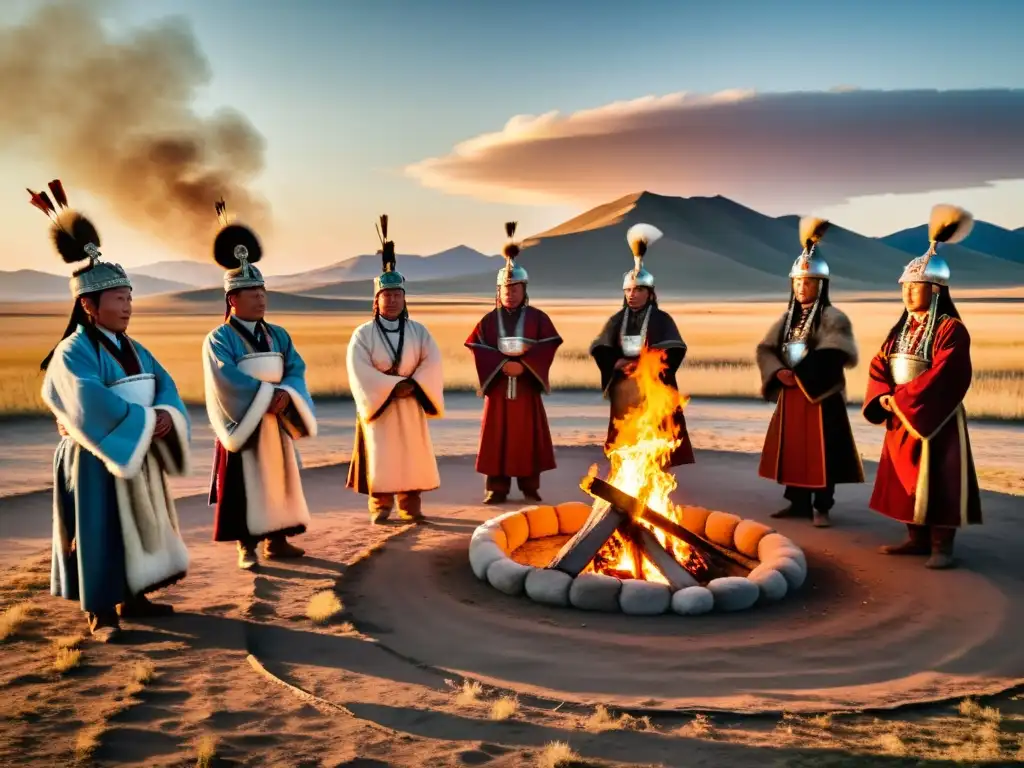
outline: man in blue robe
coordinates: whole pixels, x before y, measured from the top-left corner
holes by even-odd
[[[57,208],[46,193],[32,193],[32,203],[52,219],[55,246],[66,263],[87,262],[69,281],[75,304],[62,339],[41,365],[45,375],[41,396],[56,418],[61,438],[54,457],[53,537],[51,591],[56,596],[79,601],[88,618],[91,633],[103,642],[112,639],[120,630],[119,618],[143,618],[173,614],[172,606],[151,603],[145,595],[184,578],[189,562],[167,476],[189,474],[190,423],[174,382],[148,350],[125,334],[131,317],[131,281],[119,265],[100,261],[99,237],[91,221],[67,208],[67,200],[59,180],[49,184]]]
[[[301,557],[305,551],[288,541],[288,536],[304,533],[311,522],[300,479],[300,464],[293,440],[316,436],[317,428],[313,401],[306,386],[304,362],[285,329],[265,322],[267,298],[263,276],[254,264],[263,254],[257,236],[245,226],[226,223],[223,201],[216,206],[224,224],[214,243],[214,259],[226,270],[224,280],[226,299],[225,322],[207,336],[203,350],[206,408],[216,437],[214,463],[209,502],[215,506],[214,541],[237,541],[239,567],[248,571],[258,563],[257,544],[264,541],[263,554],[268,560]]]

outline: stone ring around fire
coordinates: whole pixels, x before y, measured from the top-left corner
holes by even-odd
[[[549,605],[639,615],[656,615],[671,612],[682,615],[749,609],[759,602],[774,602],[799,589],[807,576],[805,553],[791,540],[763,524],[728,513],[687,506],[683,511],[682,527],[709,545],[709,552],[723,553],[753,566],[745,576],[719,575],[703,583],[689,575],[686,583],[677,576],[672,581],[626,578],[593,572],[592,566],[576,575],[551,566],[551,553],[565,550],[592,518],[591,506],[577,501],[553,506],[533,506],[500,515],[481,524],[474,532],[469,545],[469,562],[476,577],[509,596],[525,594],[534,601]]]

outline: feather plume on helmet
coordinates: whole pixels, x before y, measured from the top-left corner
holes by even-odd
[[[381,246],[378,252],[382,260],[382,272],[374,281],[374,298],[383,290],[392,289],[398,289],[405,290],[405,278],[397,269],[397,262],[394,242],[388,238],[388,230],[389,218],[387,214],[382,214],[379,218],[379,224],[375,225]]]
[[[950,204],[937,204],[932,209],[929,222],[929,248],[925,254],[914,259],[906,265],[899,282],[924,282],[948,287],[951,274],[949,264],[937,254],[938,246],[962,242],[972,231],[974,223],[973,215],[964,209]]]
[[[632,253],[634,261],[634,267],[623,275],[623,290],[632,287],[642,287],[651,289],[655,287],[654,276],[644,268],[644,258],[650,246],[663,237],[663,233],[651,224],[639,223],[632,226],[627,230],[626,239]]]
[[[225,270],[224,281],[225,294],[246,288],[265,287],[263,275],[255,265],[262,257],[262,246],[256,234],[248,227],[238,223],[230,222],[226,202],[222,199],[215,203],[215,210],[222,227],[214,239],[213,250],[213,260]]]
[[[118,264],[101,261],[100,237],[94,224],[82,214],[71,209],[62,183],[58,178],[47,183],[53,200],[45,191],[39,192],[27,189],[30,195],[30,204],[44,213],[52,221],[51,236],[55,248],[65,263],[89,262],[74,272],[70,282],[70,291],[75,298],[100,291],[123,287],[131,288],[131,283],[124,269]]]
[[[830,279],[830,267],[818,251],[818,245],[832,224],[826,219],[815,217],[802,217],[799,222],[798,229],[800,243],[803,250],[793,264],[789,274],[790,279],[805,278]]]
[[[515,261],[521,251],[520,245],[513,240],[517,227],[517,222],[511,221],[505,223],[505,232],[508,239],[502,250],[502,255],[505,260],[505,265],[497,272],[497,286],[519,284],[528,284],[529,280],[528,272]]]

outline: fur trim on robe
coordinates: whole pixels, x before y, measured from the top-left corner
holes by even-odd
[[[373,320],[354,330],[347,351],[347,369],[365,449],[365,482],[369,493],[393,493],[434,490],[439,487],[440,479],[427,420],[444,416],[443,374],[440,350],[427,328],[414,320],[406,319],[404,345],[396,376],[386,373],[392,366],[391,352]],[[395,387],[406,379],[416,386],[415,396],[397,399],[393,396]],[[349,487],[358,488],[350,478]]]
[[[225,323],[209,334],[204,345],[204,366],[207,412],[217,439],[227,451],[241,454],[245,488],[247,529],[251,536],[258,537],[282,531],[307,528],[311,521],[301,482],[300,468],[294,439],[318,434],[315,410],[305,382],[305,365],[283,328],[267,324],[274,352],[253,352],[230,324]],[[266,413],[277,389],[288,392],[292,403],[285,413],[275,415]]]
[[[187,413],[172,379],[146,349],[129,338],[144,373],[126,378],[123,368],[102,346],[97,348],[80,328],[58,347],[44,381],[43,397],[76,446],[100,459],[114,480],[114,494],[124,548],[125,580],[132,595],[145,594],[182,579],[189,565],[189,554],[183,540],[167,476],[183,476],[190,471],[189,447],[190,429]],[[55,501],[54,530],[54,559],[72,550]],[[172,431],[163,438],[153,438],[157,411],[167,412],[172,422]],[[55,567],[55,593],[64,593],[60,586],[68,577]],[[77,477],[77,453],[71,455],[71,474]],[[78,547],[89,549],[89,544],[83,541]]]

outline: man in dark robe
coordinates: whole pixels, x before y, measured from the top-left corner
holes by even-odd
[[[676,373],[684,360],[687,348],[673,319],[657,305],[654,276],[643,267],[643,259],[648,247],[663,235],[659,230],[649,224],[636,224],[628,230],[627,239],[634,256],[634,268],[623,275],[624,307],[608,320],[600,334],[591,346],[590,352],[600,370],[603,395],[610,401],[609,427],[605,447],[606,453],[614,445],[618,432],[616,422],[641,403],[641,393],[633,376],[636,371],[638,358],[643,350],[661,350],[664,356],[659,378],[663,384],[677,391]],[[688,436],[683,409],[681,404],[673,415],[679,445],[671,452],[669,467],[695,463],[694,453]]]
[[[938,244],[963,240],[973,225],[972,215],[954,206],[940,205],[933,209],[929,230],[931,246],[926,254],[909,262],[900,280],[906,309],[872,361],[862,413],[869,422],[886,426],[886,436],[869,507],[908,526],[908,540],[881,548],[884,554],[930,556],[924,565],[930,568],[952,568],[954,535],[960,526],[982,523],[980,493],[969,440],[963,400],[972,381],[971,338],[949,294],[949,265],[935,254]]]
[[[528,273],[514,262],[520,247],[511,241],[505,247],[506,266],[498,271],[496,307],[478,322],[465,344],[473,353],[484,407],[476,471],[486,476],[484,504],[500,504],[506,502],[514,477],[527,502],[539,502],[540,473],[556,468],[553,444],[541,394],[550,393],[549,370],[562,340],[549,317],[542,311],[529,305],[527,295]],[[506,223],[506,231],[510,239],[514,236],[516,222]]]
[[[775,517],[811,517],[816,527],[829,527],[836,483],[862,483],[865,476],[846,411],[844,369],[856,367],[858,356],[850,320],[829,302],[830,269],[816,246],[830,224],[823,219],[807,218],[800,221],[800,237],[804,250],[791,268],[792,292],[788,311],[771,327],[755,352],[761,376],[761,392],[765,400],[777,403],[765,440],[758,474],[783,485],[790,506],[771,515]]]

